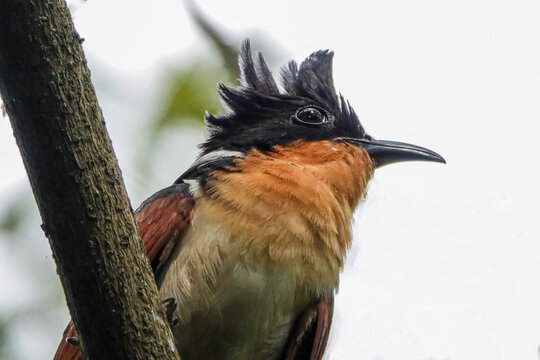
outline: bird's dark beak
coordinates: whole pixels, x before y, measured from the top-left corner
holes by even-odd
[[[378,168],[393,163],[408,161],[428,161],[433,162],[446,163],[443,157],[431,150],[418,146],[406,143],[392,141],[369,139],[348,139],[346,140],[352,142],[366,150],[366,151],[370,156],[374,164],[374,168]]]

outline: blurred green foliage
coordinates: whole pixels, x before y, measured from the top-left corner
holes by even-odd
[[[19,230],[24,223],[26,216],[30,207],[34,206],[33,199],[27,191],[16,196],[3,205],[3,213],[0,217],[0,232],[14,233]]]
[[[222,67],[206,63],[198,63],[187,67],[178,73],[174,74],[168,85],[169,90],[161,116],[157,117],[152,124],[153,130],[156,134],[170,126],[185,122],[202,123],[203,119],[203,115],[206,110],[214,114],[219,111],[221,106],[216,95],[216,89],[217,79],[230,79],[230,73]]]

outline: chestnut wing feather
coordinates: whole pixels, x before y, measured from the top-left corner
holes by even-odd
[[[135,212],[135,216],[145,248],[155,274],[160,270],[161,265],[165,263],[175,244],[181,239],[183,231],[187,229],[192,218],[195,202],[189,192],[189,187],[186,183],[176,184],[159,191],[143,202]],[[71,320],[63,334],[62,340],[55,355],[54,360],[79,360],[83,358],[80,349],[68,343],[66,339],[70,337],[78,337],[73,323]]]
[[[167,260],[173,248],[182,237],[183,232],[187,229],[193,216],[195,201],[189,193],[189,185],[184,183],[173,185],[158,192],[143,202],[139,208],[134,212],[140,232],[148,257],[151,263],[156,276],[161,267]]]
[[[322,360],[327,345],[333,316],[334,301],[333,297],[325,299],[322,299],[317,303],[312,306],[307,308],[298,321],[294,333],[290,340],[288,349],[282,360]]]

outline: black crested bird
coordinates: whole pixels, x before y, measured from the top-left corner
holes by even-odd
[[[173,184],[150,197],[136,210],[136,219],[163,298],[174,298],[179,306],[169,307],[176,343],[183,360],[206,359],[242,360],[255,359],[320,360],[324,354],[332,319],[334,294],[351,240],[351,218],[376,168],[395,162],[418,160],[444,163],[444,159],[433,151],[410,144],[374,139],[366,133],[351,106],[334,89],[332,74],[332,51],[316,51],[298,66],[293,60],[282,71],[282,92],[278,87],[261,53],[252,57],[249,42],[245,40],[240,55],[242,86],[235,88],[219,85],[219,94],[229,111],[219,116],[205,115],[210,137],[201,145],[202,152],[193,164]],[[56,355],[57,360],[77,359],[81,357],[74,328],[71,322]]]

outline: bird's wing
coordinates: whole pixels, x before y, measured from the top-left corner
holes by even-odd
[[[317,303],[307,308],[303,313],[297,322],[294,333],[292,334],[287,351],[283,360],[322,360],[328,340],[333,316],[334,301],[333,297],[322,299]]]
[[[173,185],[158,192],[145,201],[135,212],[135,216],[145,248],[155,274],[157,274],[171,253],[174,246],[182,237],[183,231],[187,229],[192,218],[195,202],[189,192],[189,186],[183,183]],[[65,340],[71,337],[76,339],[77,335],[73,322],[70,322],[64,332],[62,340],[57,350],[54,360],[82,360],[82,355],[79,348],[70,344]]]
[[[189,185],[185,183],[182,183],[173,185],[158,192],[145,201],[141,205],[135,212],[135,216],[148,257],[151,262],[155,275],[157,275],[169,257],[173,248],[183,236],[184,231],[188,228],[193,215],[195,202],[189,191]]]

